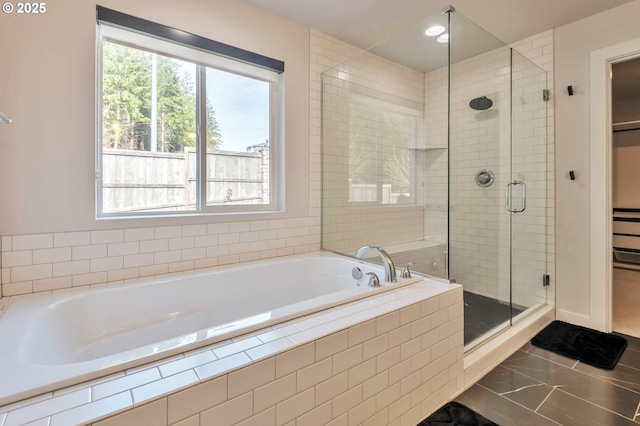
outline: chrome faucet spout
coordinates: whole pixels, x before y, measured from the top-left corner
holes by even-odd
[[[380,247],[367,245],[362,247],[357,251],[355,256],[358,258],[362,258],[366,252],[371,250],[375,252],[381,257],[385,270],[385,281],[392,283],[396,282],[396,273],[395,266],[391,258],[387,252]]]

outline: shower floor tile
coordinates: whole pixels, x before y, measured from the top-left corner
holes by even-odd
[[[513,317],[524,311],[515,305],[511,314],[509,305],[498,300],[466,291],[463,292],[464,306],[464,344],[466,345],[508,320],[512,314]]]

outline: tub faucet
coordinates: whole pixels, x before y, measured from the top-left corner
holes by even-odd
[[[379,247],[367,245],[362,247],[358,250],[356,254],[356,258],[362,258],[365,253],[370,250],[374,251],[379,254],[382,260],[385,270],[385,281],[392,283],[396,282],[396,273],[395,266],[391,258],[386,251]]]

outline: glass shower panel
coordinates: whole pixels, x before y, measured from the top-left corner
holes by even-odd
[[[408,147],[415,145],[416,135],[420,132],[421,112],[391,104],[373,103],[371,99],[360,97],[352,97],[349,108],[349,203],[365,205],[415,204],[415,159],[414,154]]]
[[[424,34],[426,29],[435,25],[446,25],[447,15],[438,14],[421,22],[388,40],[324,72],[322,76],[323,131],[322,248],[353,256],[362,245],[379,245],[389,252],[398,268],[410,262],[412,270],[446,278],[446,200],[447,93],[446,88],[447,46]],[[438,81],[427,79],[427,74],[435,70],[440,77]],[[431,208],[439,217],[424,213]]]
[[[519,53],[513,49],[512,60],[512,163],[511,182],[516,182],[512,185],[511,204],[514,212],[511,216],[511,243],[512,249],[511,268],[512,298],[514,313],[546,303],[546,289],[543,285],[543,278],[547,271],[547,241],[546,237],[547,193],[547,120],[546,103],[542,92],[546,89],[546,73]],[[526,205],[522,205],[522,195],[526,195]]]
[[[510,325],[511,314],[510,263],[510,214],[505,208],[505,189],[511,179],[510,159],[511,153],[510,128],[511,98],[511,49],[457,12],[451,14],[450,115],[449,204],[449,277],[464,287],[465,309],[465,345],[492,331],[496,331]]]
[[[546,268],[546,106],[542,95],[547,82],[545,72],[456,11],[434,15],[367,51],[360,51],[322,74],[322,248],[351,256],[363,245],[378,245],[388,251],[398,268],[410,262],[412,271],[455,281],[463,286],[465,302],[465,346],[471,348],[510,324],[521,312],[546,302],[546,291],[542,284]],[[426,30],[437,25],[444,27],[448,42],[426,34]]]

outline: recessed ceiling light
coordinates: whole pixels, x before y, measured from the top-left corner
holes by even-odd
[[[428,36],[436,36],[441,34],[445,31],[445,27],[444,27],[440,25],[436,25],[428,28],[424,33]]]
[[[447,33],[448,34],[443,34],[438,37],[437,40],[438,42],[443,43],[447,43],[449,40],[449,34]]]

